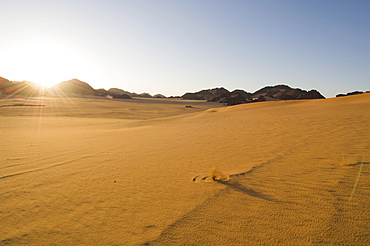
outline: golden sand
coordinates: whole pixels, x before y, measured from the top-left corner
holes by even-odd
[[[370,245],[370,211],[369,207],[370,187],[370,94],[315,100],[265,102],[225,107],[215,103],[161,99],[108,100],[93,98],[8,98],[0,101],[0,237],[0,245]]]

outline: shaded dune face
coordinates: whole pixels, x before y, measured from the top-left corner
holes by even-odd
[[[214,103],[194,102],[190,108],[178,101],[145,100],[117,101],[90,98],[50,99],[0,102],[7,106],[16,103],[27,105],[45,105],[42,107],[0,107],[0,133],[1,137],[0,174],[1,219],[0,244],[57,245],[238,245],[306,245],[310,244],[335,245],[368,245],[370,213],[367,205],[370,194],[369,157],[370,93],[334,99],[267,102],[216,108]]]

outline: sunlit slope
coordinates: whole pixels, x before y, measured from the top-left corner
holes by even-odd
[[[0,234],[1,243],[39,245],[60,244],[139,245],[145,243],[152,245],[271,245],[275,244],[294,245],[324,244],[367,245],[370,240],[368,233],[370,216],[367,206],[370,189],[369,165],[370,147],[368,127],[370,123],[370,94],[330,99],[255,103],[214,109],[196,113],[141,121],[134,124],[106,118],[30,117],[1,117],[2,126],[8,126],[1,133],[2,148],[0,158],[1,166],[0,173],[1,219],[3,225]],[[226,182],[208,182],[203,179],[214,166],[231,178]]]

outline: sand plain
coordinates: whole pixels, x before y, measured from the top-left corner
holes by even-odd
[[[3,98],[0,102],[0,222],[0,245],[370,245],[370,211],[369,207],[370,187],[370,93],[348,97],[314,100],[264,102],[224,107],[216,103],[162,99],[111,100],[94,98],[61,97],[31,98]],[[210,181],[205,178],[213,167],[229,177],[229,181]]]

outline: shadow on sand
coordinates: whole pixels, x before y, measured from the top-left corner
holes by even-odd
[[[223,181],[215,180],[216,182],[224,185],[232,189],[245,194],[251,196],[261,199],[274,202],[279,202],[279,201],[253,189],[249,187],[244,186],[237,182],[233,181]]]

